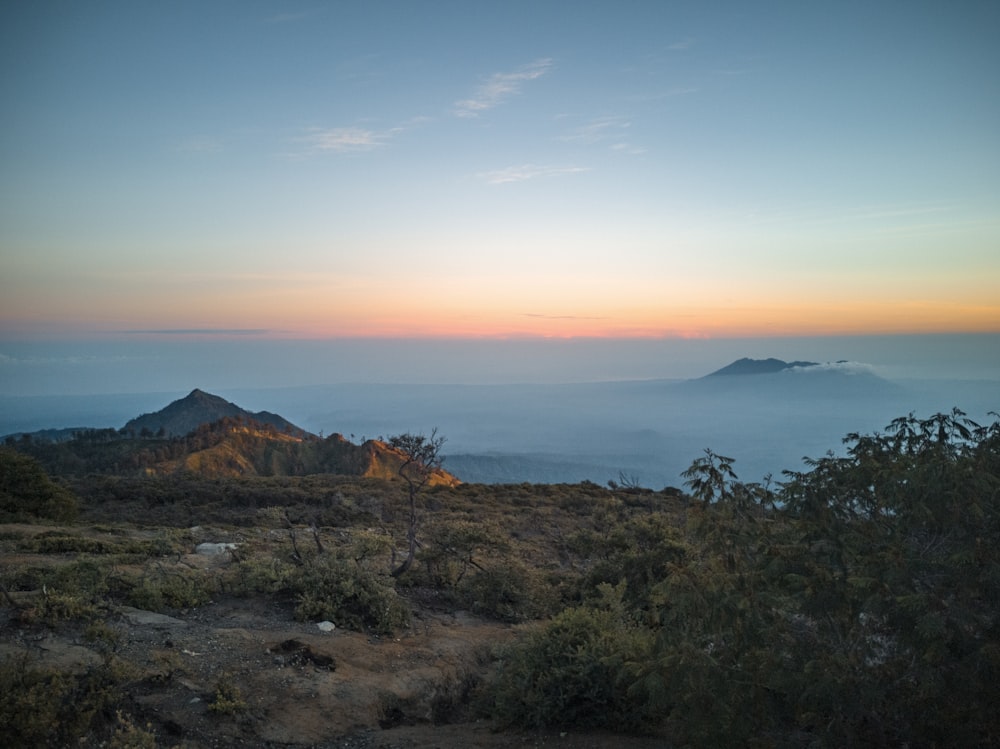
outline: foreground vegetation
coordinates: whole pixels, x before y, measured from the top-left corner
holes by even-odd
[[[0,549],[11,555],[49,555],[48,563],[10,565],[0,570],[8,629],[74,627],[103,646],[104,662],[77,674],[38,671],[27,657],[7,659],[0,674],[0,721],[21,745],[64,745],[86,735],[120,746],[157,745],[158,727],[127,696],[132,673],[117,657],[114,633],[101,625],[109,608],[125,605],[173,613],[197,608],[216,596],[262,596],[287,603],[288,616],[376,633],[405,632],[416,607],[460,609],[524,627],[523,635],[494,653],[493,674],[469,692],[467,709],[507,727],[586,727],[659,734],[676,746],[839,746],[982,747],[1000,744],[1000,422],[982,428],[956,412],[927,419],[900,418],[878,435],[848,435],[843,454],[815,459],[776,482],[741,483],[730,458],[707,452],[685,474],[687,493],[592,485],[429,486],[415,499],[407,482],[330,476],[212,480],[181,475],[154,479],[91,475],[54,483],[23,455],[5,450],[0,461],[0,512],[9,524],[0,539]],[[219,573],[169,564],[203,537],[205,527],[234,544],[233,561]],[[233,686],[220,684],[216,712],[237,711],[243,698]],[[414,563],[399,571],[414,538]]]

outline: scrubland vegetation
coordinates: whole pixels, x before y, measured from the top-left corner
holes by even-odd
[[[0,665],[0,722],[15,745],[175,746],[159,724],[128,696],[137,683],[153,678],[123,658],[107,614],[123,605],[181,616],[222,595],[280,602],[292,619],[320,621],[376,635],[406,633],[419,610],[463,611],[516,626],[520,635],[493,651],[487,674],[464,692],[463,715],[489,719],[500,728],[588,728],[660,735],[666,745],[699,747],[996,746],[1000,731],[1000,422],[982,428],[956,412],[923,420],[901,417],[877,435],[848,435],[844,455],[817,458],[772,482],[743,483],[731,458],[707,452],[686,472],[684,491],[596,485],[471,485],[419,487],[415,562],[394,576],[408,551],[412,489],[405,481],[331,476],[211,479],[183,474],[154,478],[97,475],[50,479],[34,461],[8,448],[0,451],[0,499],[4,637],[36,631],[73,631],[101,654],[101,661],[73,672],[38,668],[27,649]],[[180,563],[207,531],[218,541],[237,543],[229,564],[210,570]],[[244,711],[252,695],[221,676],[208,710],[220,721]]]

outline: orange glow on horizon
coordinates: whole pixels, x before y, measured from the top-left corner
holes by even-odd
[[[334,288],[318,282],[314,287],[236,288],[209,296],[136,292],[82,296],[64,295],[50,305],[40,305],[20,290],[0,304],[0,335],[29,335],[147,333],[155,336],[171,330],[174,334],[279,338],[453,338],[457,339],[580,338],[715,339],[732,338],[940,333],[1000,333],[1000,305],[983,294],[970,295],[968,300],[896,298],[869,301],[856,292],[853,297],[822,290],[810,295],[807,290],[783,298],[769,289],[752,291],[716,287],[711,295],[685,283],[670,291],[638,286],[631,297],[591,284],[568,291],[538,280],[516,287],[508,283],[489,288],[456,282],[436,285],[356,283]]]
[[[739,309],[715,310],[678,309],[640,316],[487,315],[447,316],[429,314],[353,316],[332,315],[326,319],[311,316],[300,320],[291,315],[282,315],[280,319],[258,316],[159,316],[140,319],[113,316],[70,324],[50,319],[9,319],[0,324],[0,334],[105,333],[211,335],[219,337],[312,339],[333,338],[445,338],[463,339],[576,338],[695,339],[950,333],[1000,333],[1000,317],[995,310],[936,309],[931,306],[893,307],[876,306],[871,307]]]
[[[1000,333],[1000,306],[976,305],[957,306],[951,304],[927,302],[826,303],[820,301],[810,304],[805,302],[762,305],[749,303],[725,305],[665,304],[630,308],[620,304],[579,312],[514,313],[501,308],[437,309],[384,309],[366,318],[341,319],[336,322],[315,318],[287,327],[288,335],[297,337],[452,338],[510,339],[523,338],[605,338],[694,339],[938,333]]]

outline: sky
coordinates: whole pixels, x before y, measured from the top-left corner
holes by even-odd
[[[710,339],[756,337],[1000,332],[1000,4],[993,2],[544,2],[318,2],[36,2],[3,4],[0,33],[0,341],[125,339],[560,338]]]

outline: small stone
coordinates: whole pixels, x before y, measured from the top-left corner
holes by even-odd
[[[195,548],[195,553],[203,555],[220,555],[238,548],[239,544],[235,543],[212,543],[206,542],[198,544]]]
[[[318,629],[323,632],[331,632],[336,628],[334,623],[327,620],[317,623]]]

